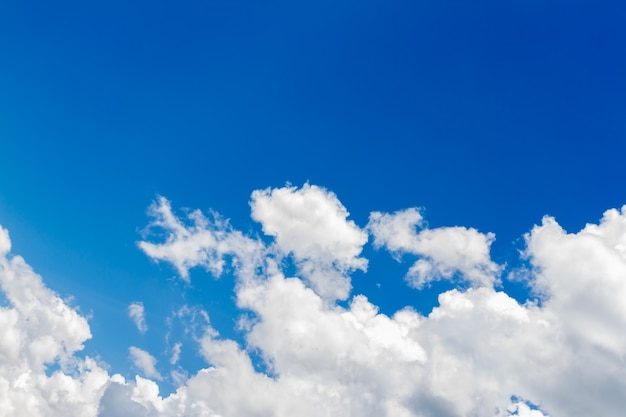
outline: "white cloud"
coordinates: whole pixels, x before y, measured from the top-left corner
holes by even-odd
[[[77,358],[74,354],[83,348],[83,343],[92,336],[86,320],[74,309],[67,305],[56,293],[45,287],[41,279],[20,256],[10,256],[11,243],[7,231],[0,226],[0,286],[9,304],[0,308],[0,417],[22,415],[33,417],[62,415],[67,416],[94,416],[100,400],[110,376],[92,358]],[[54,364],[60,368],[46,374],[48,366]]]
[[[567,317],[566,330],[571,337],[587,339],[597,346],[619,357],[626,355],[626,333],[615,329],[626,328],[626,271],[626,206],[620,211],[614,209],[605,212],[599,225],[589,224],[577,234],[567,234],[552,217],[545,217],[541,226],[536,226],[526,237],[528,247],[527,254],[530,258],[536,274],[535,289],[547,297],[545,305],[560,316]]]
[[[129,305],[128,310],[129,317],[132,319],[140,333],[144,334],[148,329],[145,319],[144,314],[144,307],[143,303],[139,302],[134,302]]]
[[[412,209],[392,214],[373,213],[368,227],[374,236],[374,243],[396,253],[410,253],[422,257],[412,269],[420,281],[411,283],[417,287],[433,279],[450,278],[454,273],[474,284],[471,289],[446,291],[439,296],[439,305],[427,318],[410,309],[399,310],[392,318],[381,314],[364,296],[354,296],[348,310],[327,302],[311,279],[286,278],[272,257],[264,259],[265,279],[246,279],[244,270],[238,271],[237,304],[255,315],[245,325],[247,349],[255,350],[264,358],[272,378],[256,372],[245,349],[209,330],[202,343],[202,353],[212,366],[192,377],[175,395],[164,399],[165,408],[192,410],[201,404],[207,415],[249,416],[255,415],[454,416],[507,414],[531,417],[548,415],[515,398],[528,398],[552,415],[578,415],[584,409],[584,414],[619,416],[624,405],[621,393],[626,387],[625,371],[617,354],[622,347],[621,296],[624,239],[623,216],[611,210],[599,226],[589,226],[578,235],[567,235],[549,220],[529,234],[527,255],[538,274],[534,285],[547,295],[541,306],[531,303],[522,305],[493,286],[500,268],[489,259],[489,247],[494,237],[469,228],[457,227],[415,230],[424,221],[417,210]],[[255,215],[270,236],[275,234],[282,252],[292,252],[296,261],[307,256],[327,259],[330,255],[324,253],[325,238],[313,232],[311,243],[297,241],[307,238],[306,227],[297,222],[283,221],[283,217],[300,216],[303,198],[291,198],[300,191],[290,187],[264,211],[279,206],[281,215]],[[570,298],[573,290],[589,291],[597,273],[614,286],[593,291],[591,301],[606,304],[592,315],[593,303],[585,320],[572,320]],[[561,288],[576,267],[576,286],[565,291]],[[273,199],[274,190],[259,193],[261,199]],[[586,267],[585,254],[592,253],[591,267]],[[577,252],[565,243],[570,242],[583,246]],[[282,229],[287,231],[280,242],[278,238]],[[597,324],[598,314],[606,320]],[[218,393],[209,397],[206,392]]]
[[[390,252],[405,252],[415,245],[416,238],[415,229],[422,226],[423,222],[423,217],[417,208],[409,208],[409,209],[398,211],[392,214],[377,212],[371,212],[368,225],[368,229],[374,237],[374,245],[377,247],[385,246]]]
[[[117,378],[112,378],[103,395],[100,402],[97,413],[97,417],[152,417],[161,416],[162,406],[162,399],[158,394],[158,386],[152,381],[136,376],[134,382],[127,382],[120,376]]]
[[[367,234],[352,221],[347,219],[349,213],[334,194],[320,187],[305,184],[301,189],[294,187],[287,187],[254,191],[251,198],[252,218],[261,223],[265,234],[274,237],[278,248],[283,254],[292,254],[296,261],[300,272],[312,285],[314,290],[324,297],[332,299],[344,299],[348,296],[351,286],[347,273],[355,269],[366,270],[367,260],[359,257],[363,246],[367,241]]]
[[[511,405],[508,411],[509,411],[510,415],[514,416],[523,417],[548,417],[541,410],[533,409],[523,401],[519,401]]]
[[[483,286],[492,286],[496,280],[500,269],[490,258],[489,252],[491,243],[496,239],[493,233],[483,234],[472,228],[458,227],[442,227],[433,229],[423,228],[418,234],[415,229],[422,226],[423,218],[417,209],[413,208],[391,214],[376,212],[371,213],[367,229],[374,235],[374,246],[379,247],[385,247],[397,256],[407,252],[422,257],[409,270],[406,278],[410,285],[419,289],[432,281],[442,279],[451,279],[455,273],[460,273],[463,279],[470,281],[474,285]]]
[[[154,260],[170,262],[177,270],[184,280],[189,280],[189,269],[200,265],[217,277],[222,274],[225,263],[223,256],[228,254],[236,256],[234,267],[255,268],[255,260],[262,254],[258,253],[264,248],[261,242],[245,237],[239,232],[232,229],[228,222],[213,212],[208,219],[198,210],[189,213],[184,220],[176,217],[172,211],[170,201],[160,196],[151,206],[148,212],[153,221],[148,225],[148,229],[161,229],[167,236],[166,241],[162,243],[155,243],[144,241],[138,243],[139,247]]]
[[[322,188],[305,184],[300,190],[295,187],[287,187],[254,191],[251,198],[252,218],[260,222],[265,233],[276,238],[277,244],[284,253],[292,253],[299,259],[316,259],[336,261],[340,267],[364,268],[366,261],[358,257],[368,236],[356,226],[354,222],[345,220],[350,215],[334,194]]]
[[[508,416],[531,417],[593,415],[613,417],[623,416],[626,368],[624,364],[626,316],[626,209],[607,211],[599,225],[588,225],[578,233],[566,233],[553,218],[546,218],[526,236],[530,283],[542,296],[542,302],[521,304],[492,285],[498,267],[488,259],[490,237],[468,228],[416,229],[422,220],[416,210],[374,216],[369,226],[377,245],[420,256],[440,273],[448,268],[475,284],[470,289],[453,289],[439,295],[439,305],[425,317],[408,307],[387,316],[363,295],[354,294],[345,308],[331,301],[311,278],[286,277],[272,245],[246,237],[223,222],[208,221],[197,211],[190,226],[173,215],[169,207],[163,214],[166,242],[142,245],[148,254],[187,269],[213,262],[226,266],[223,255],[235,256],[235,294],[238,307],[245,311],[244,346],[222,337],[210,325],[205,312],[185,307],[172,315],[196,323],[198,351],[208,365],[191,377],[179,372],[180,345],[173,344],[169,374],[182,385],[169,396],[161,397],[155,379],[161,379],[154,356],[133,346],[128,351],[143,375],[129,381],[109,375],[91,360],[79,360],[75,354],[90,335],[87,322],[43,285],[19,257],[0,259],[0,283],[12,305],[0,310],[0,324],[5,331],[0,348],[0,416],[14,415],[18,407],[30,416],[70,415],[109,417],[130,416],[156,417],[193,416],[300,416],[417,417]],[[360,255],[360,240],[340,239],[350,249],[331,256],[323,248],[329,241],[314,233],[312,238],[321,248],[298,243],[297,256],[286,239],[279,250],[293,253],[295,261],[336,258],[328,266],[347,279],[351,266],[345,266]],[[288,188],[284,196],[269,204],[299,205],[303,200],[291,196],[302,191]],[[44,373],[46,361],[72,365],[73,372],[59,371],[48,377]],[[337,198],[320,189],[319,200],[341,208]],[[267,373],[258,372],[251,358],[252,351],[265,362]],[[6,254],[10,247],[7,232],[0,228],[0,248]],[[348,226],[346,236],[358,237],[360,228]],[[277,220],[276,237],[290,228]],[[206,233],[220,238],[201,239]],[[267,190],[260,197],[273,196]],[[493,278],[477,277],[481,272]]]
[[[183,343],[178,342],[176,343],[175,343],[172,349],[170,360],[170,365],[174,365],[179,361],[181,352],[182,344]]]
[[[146,377],[161,380],[162,378],[161,374],[156,370],[156,366],[157,360],[153,356],[146,351],[136,347],[132,346],[129,349],[129,357],[132,362]]]

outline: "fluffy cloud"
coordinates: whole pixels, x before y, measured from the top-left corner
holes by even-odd
[[[132,319],[140,333],[145,333],[148,329],[147,325],[145,321],[144,312],[144,308],[143,303],[139,302],[134,302],[129,305],[128,310],[129,317]]]
[[[86,320],[43,284],[41,277],[34,273],[21,257],[9,255],[11,244],[7,230],[0,227],[0,286],[9,304],[0,308],[0,417],[21,415],[34,417],[45,416],[93,416],[97,412],[99,400],[103,393],[109,378],[108,374],[92,358],[81,359],[74,355],[83,348],[83,343],[92,336]],[[48,366],[54,364],[60,369],[46,373]]]
[[[552,319],[556,342],[551,349],[558,349],[559,376],[550,375],[551,380],[537,381],[547,398],[555,402],[554,410],[577,410],[577,414],[619,415],[623,413],[625,402],[620,394],[626,387],[626,369],[622,363],[626,350],[626,337],[623,331],[626,324],[626,205],[619,210],[613,209],[606,211],[599,224],[589,224],[578,233],[568,233],[559,226],[555,219],[547,217],[526,236],[527,246],[526,254],[530,259],[536,278],[533,282],[535,290],[544,297],[543,309]],[[566,398],[561,395],[564,390],[583,394]],[[549,383],[559,383],[558,388]]]
[[[355,269],[366,270],[368,261],[359,257],[363,246],[367,241],[367,234],[358,228],[354,222],[347,219],[349,213],[334,194],[320,187],[305,184],[300,190],[295,187],[259,190],[252,193],[251,206],[253,219],[261,223],[264,233],[275,238],[276,247],[284,254],[292,254],[302,276],[309,281],[315,290],[324,297],[332,299],[345,299],[349,294],[351,287],[347,273]]]
[[[605,212],[599,225],[589,224],[577,234],[567,234],[558,224],[554,218],[545,217],[541,226],[537,226],[526,236],[528,253],[538,277],[534,282],[535,289],[547,299],[546,304],[555,313],[569,318],[567,330],[571,337],[585,337],[595,345],[619,357],[626,355],[626,333],[614,330],[626,327],[626,302],[607,303],[608,300],[626,300],[626,224],[625,207],[620,211],[614,209]]]
[[[197,211],[182,219],[175,216],[164,198],[153,207],[153,225],[166,233],[162,242],[143,242],[139,245],[152,259],[168,261],[188,280],[188,270],[197,265],[219,274],[226,266],[233,268],[237,306],[247,315],[244,344],[220,336],[206,318],[199,321],[197,350],[208,366],[186,379],[170,396],[160,397],[154,357],[134,346],[128,351],[144,374],[128,381],[118,375],[110,376],[91,360],[75,357],[90,332],[85,320],[43,285],[19,257],[6,258],[11,244],[4,229],[0,234],[0,281],[11,305],[0,310],[4,337],[0,346],[0,415],[13,415],[20,405],[27,415],[136,416],[157,417],[190,416],[370,416],[417,417],[508,416],[531,417],[595,415],[614,417],[623,415],[626,380],[624,327],[626,323],[626,208],[607,211],[598,225],[589,225],[577,233],[567,233],[550,217],[528,232],[525,256],[531,265],[528,283],[541,299],[522,304],[493,286],[500,268],[487,257],[492,237],[467,228],[421,229],[421,214],[413,209],[390,214],[372,213],[368,228],[374,236],[374,244],[396,253],[412,253],[431,263],[443,279],[455,274],[474,285],[440,293],[438,306],[424,317],[409,306],[385,316],[365,295],[353,294],[346,307],[333,302],[334,298],[300,268],[301,277],[287,277],[282,269],[288,253],[299,268],[303,262],[317,262],[336,269],[339,279],[349,279],[350,271],[365,265],[359,257],[364,243],[361,228],[346,220],[347,213],[333,194],[309,185],[299,190],[292,187],[258,192],[252,201],[254,216],[275,240],[267,243],[244,236],[214,214],[211,220]],[[311,244],[293,241],[305,237],[316,217],[304,215],[302,205],[333,215],[340,233],[330,237],[312,232]],[[50,361],[72,365],[72,372],[60,370],[47,377],[44,371]],[[171,367],[177,367],[180,345],[173,345]],[[253,363],[252,354],[263,361],[263,372]],[[175,312],[175,317],[191,314],[191,308]]]
[[[376,212],[371,213],[368,228],[374,237],[374,246],[379,247],[385,247],[396,255],[406,253],[417,255],[421,257],[409,270],[406,277],[410,285],[419,289],[433,280],[450,279],[456,274],[476,285],[492,286],[500,269],[490,258],[489,253],[490,246],[496,237],[493,233],[483,234],[472,228],[458,227],[444,227],[433,229],[425,228],[416,233],[416,228],[422,226],[423,218],[417,209],[412,208],[391,214]]]

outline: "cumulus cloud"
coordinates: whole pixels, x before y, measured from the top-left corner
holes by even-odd
[[[626,386],[626,373],[618,355],[623,347],[619,309],[624,267],[623,212],[609,211],[599,226],[589,226],[577,234],[566,234],[550,218],[527,235],[528,248],[526,254],[534,268],[529,273],[530,284],[544,297],[541,305],[530,301],[523,305],[493,286],[501,268],[489,259],[489,248],[494,236],[463,227],[424,229],[422,216],[415,208],[390,214],[373,213],[367,228],[374,237],[374,245],[386,248],[396,255],[406,253],[421,257],[409,270],[409,283],[417,288],[434,279],[458,277],[473,284],[471,288],[450,290],[439,295],[439,305],[426,317],[407,307],[390,316],[383,315],[364,295],[353,295],[348,308],[329,303],[326,295],[309,277],[284,277],[278,261],[270,255],[264,261],[265,279],[246,279],[244,269],[238,271],[237,306],[251,312],[254,318],[246,323],[246,346],[221,338],[212,330],[202,339],[201,350],[210,367],[192,377],[175,395],[164,399],[165,408],[203,409],[206,415],[294,415],[425,416],[513,415],[530,417],[586,414],[619,416],[624,404],[620,393]],[[297,242],[307,238],[308,216],[300,217],[306,200],[295,187],[257,192],[252,201],[253,217],[262,223],[265,233],[276,238],[274,245],[283,253],[291,253],[297,263],[305,259],[331,259],[351,259],[360,254],[361,239],[340,240],[313,233],[311,242]],[[584,301],[569,297],[577,287],[581,294],[591,289],[598,273],[612,285],[611,290],[597,289],[589,303],[586,323],[568,313]],[[267,366],[267,374],[255,371],[247,350],[257,351]],[[575,285],[567,291],[563,290],[572,268],[577,268]],[[351,251],[336,250],[338,255],[325,254],[325,247],[345,244]],[[589,250],[599,265],[582,268]],[[314,202],[329,201],[327,191],[317,190]],[[604,308],[590,314],[600,300],[604,303]],[[352,236],[358,236],[360,229],[354,224]],[[331,196],[332,207],[342,207]],[[582,245],[578,252],[567,245]]]
[[[367,241],[367,234],[352,221],[347,219],[349,213],[337,198],[335,194],[317,186],[306,184],[301,188],[287,187],[254,191],[251,198],[252,218],[261,223],[264,233],[275,238],[276,246],[282,253],[293,255],[303,277],[307,279],[320,295],[334,299],[344,299],[348,296],[351,286],[347,273],[355,269],[366,270],[367,260],[359,257],[363,246]]]
[[[237,305],[246,315],[243,344],[220,336],[202,310],[197,311],[197,350],[208,365],[195,374],[177,379],[181,386],[164,398],[159,392],[156,359],[144,350],[131,346],[129,355],[143,375],[127,380],[118,375],[110,376],[90,359],[77,359],[76,354],[90,335],[86,321],[50,291],[19,257],[6,258],[11,245],[7,232],[0,228],[0,283],[12,305],[0,309],[0,322],[7,335],[0,347],[0,415],[15,415],[18,405],[29,415],[192,417],[304,416],[415,417],[515,416],[528,417],[597,415],[615,417],[623,415],[626,380],[624,328],[626,324],[626,208],[607,211],[599,224],[590,224],[577,233],[567,233],[549,216],[527,234],[525,256],[531,266],[525,278],[541,300],[521,303],[493,286],[499,268],[487,256],[492,237],[467,228],[426,229],[418,210],[373,214],[367,227],[374,237],[374,244],[396,253],[411,253],[425,260],[445,279],[454,274],[473,284],[440,293],[438,305],[426,316],[408,306],[386,316],[364,294],[352,294],[346,304],[333,302],[338,292],[325,292],[322,285],[307,275],[301,263],[316,262],[335,269],[340,279],[349,280],[349,272],[361,267],[362,229],[349,221],[341,203],[326,190],[307,187],[260,191],[252,201],[253,214],[273,241],[267,242],[245,236],[214,215],[210,219],[199,212],[177,218],[166,201],[160,199],[152,225],[165,233],[160,242],[142,242],[139,247],[156,260],[169,262],[190,280],[189,269],[198,265],[218,273],[229,265],[236,279],[235,294]],[[334,216],[339,232],[334,238],[312,232],[312,244],[291,241],[306,237],[316,217],[304,215],[302,205]],[[288,253],[300,269],[296,277],[284,275],[284,258]],[[54,362],[72,365],[72,372],[60,370],[46,377],[46,364]],[[173,344],[169,366],[178,367],[179,344]],[[188,317],[196,310],[187,307],[174,313],[172,317]],[[253,361],[262,360],[264,372]]]
[[[0,416],[26,415],[35,417],[44,416],[93,416],[97,411],[99,400],[103,393],[109,378],[108,373],[89,357],[82,359],[75,356],[83,347],[84,342],[91,338],[90,329],[85,318],[44,285],[41,279],[20,256],[10,256],[11,243],[8,232],[0,226],[0,286],[9,304],[0,308]],[[58,370],[46,373],[50,365],[56,365]]]
[[[490,258],[489,252],[491,244],[495,239],[494,233],[483,234],[473,228],[459,227],[444,227],[433,229],[423,228],[418,234],[415,230],[423,225],[423,217],[417,209],[412,208],[392,213],[371,212],[368,229],[373,234],[375,247],[384,247],[396,255],[410,253],[421,257],[409,270],[406,278],[410,285],[419,289],[431,281],[443,279],[450,279],[456,274],[475,285],[492,286],[496,280],[500,269]]]
[[[595,345],[619,357],[626,355],[626,333],[614,330],[626,326],[626,302],[606,302],[610,300],[626,300],[626,206],[619,211],[615,209],[606,211],[599,225],[589,224],[577,234],[569,234],[560,227],[554,218],[545,217],[541,226],[537,226],[526,236],[527,252],[536,273],[535,288],[537,292],[547,298],[546,305],[557,314],[569,318],[566,330],[571,337],[588,339]]]
[[[145,319],[144,314],[144,307],[143,303],[139,302],[134,302],[129,305],[128,310],[129,317],[132,319],[140,333],[145,333],[148,329]]]
[[[162,376],[160,374],[156,369],[156,365],[157,361],[153,356],[146,351],[136,347],[132,346],[129,349],[129,356],[134,366],[138,368],[146,377],[161,380]]]

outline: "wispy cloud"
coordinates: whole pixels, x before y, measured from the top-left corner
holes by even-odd
[[[146,377],[161,380],[162,376],[160,374],[156,369],[156,365],[157,361],[153,356],[146,351],[136,347],[132,346],[129,349],[129,356],[134,366],[136,366]]]
[[[130,318],[132,319],[140,333],[145,334],[148,329],[145,319],[144,314],[144,306],[142,302],[132,302],[128,307],[128,313]]]
[[[170,363],[171,365],[175,365],[179,361],[181,352],[182,344],[183,343],[178,342],[177,341],[172,348],[171,352]]]

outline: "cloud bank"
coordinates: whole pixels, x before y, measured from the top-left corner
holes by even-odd
[[[138,245],[153,260],[170,263],[184,280],[191,280],[189,269],[199,266],[218,276],[228,267],[236,278],[235,293],[237,306],[247,315],[244,344],[222,337],[205,321],[196,348],[208,366],[183,381],[175,392],[163,398],[154,380],[162,377],[151,354],[129,346],[129,351],[143,375],[130,380],[109,373],[91,359],[78,354],[90,334],[87,321],[49,289],[18,255],[11,257],[8,233],[0,228],[0,283],[9,303],[0,312],[3,338],[0,343],[0,416],[16,415],[18,409],[30,416],[212,416],[235,417],[262,416],[387,416],[392,417],[469,416],[621,416],[626,405],[623,394],[626,390],[626,335],[626,208],[608,210],[598,224],[590,224],[577,233],[566,233],[553,218],[546,217],[525,236],[530,272],[524,278],[541,301],[521,304],[497,287],[502,268],[489,258],[489,247],[495,235],[460,226],[428,229],[416,208],[390,213],[372,212],[368,225],[357,226],[334,194],[320,187],[310,185],[255,191],[251,199],[252,218],[259,222],[266,237],[245,236],[217,214],[194,211],[180,218],[162,196],[151,206],[149,230],[159,230],[160,242],[148,237]],[[405,277],[409,285],[418,289],[439,278],[468,284],[439,294],[439,305],[424,317],[408,305],[388,317],[363,294],[351,294],[350,272],[367,269],[367,261],[360,256],[370,233],[374,245],[395,255],[410,254],[418,258]],[[286,276],[284,267],[290,260],[296,267],[296,276]],[[253,356],[264,362],[264,373],[254,366]],[[172,367],[178,360],[180,346],[172,350]],[[44,372],[53,363],[61,366],[56,372]],[[344,308],[335,301],[348,299]]]

